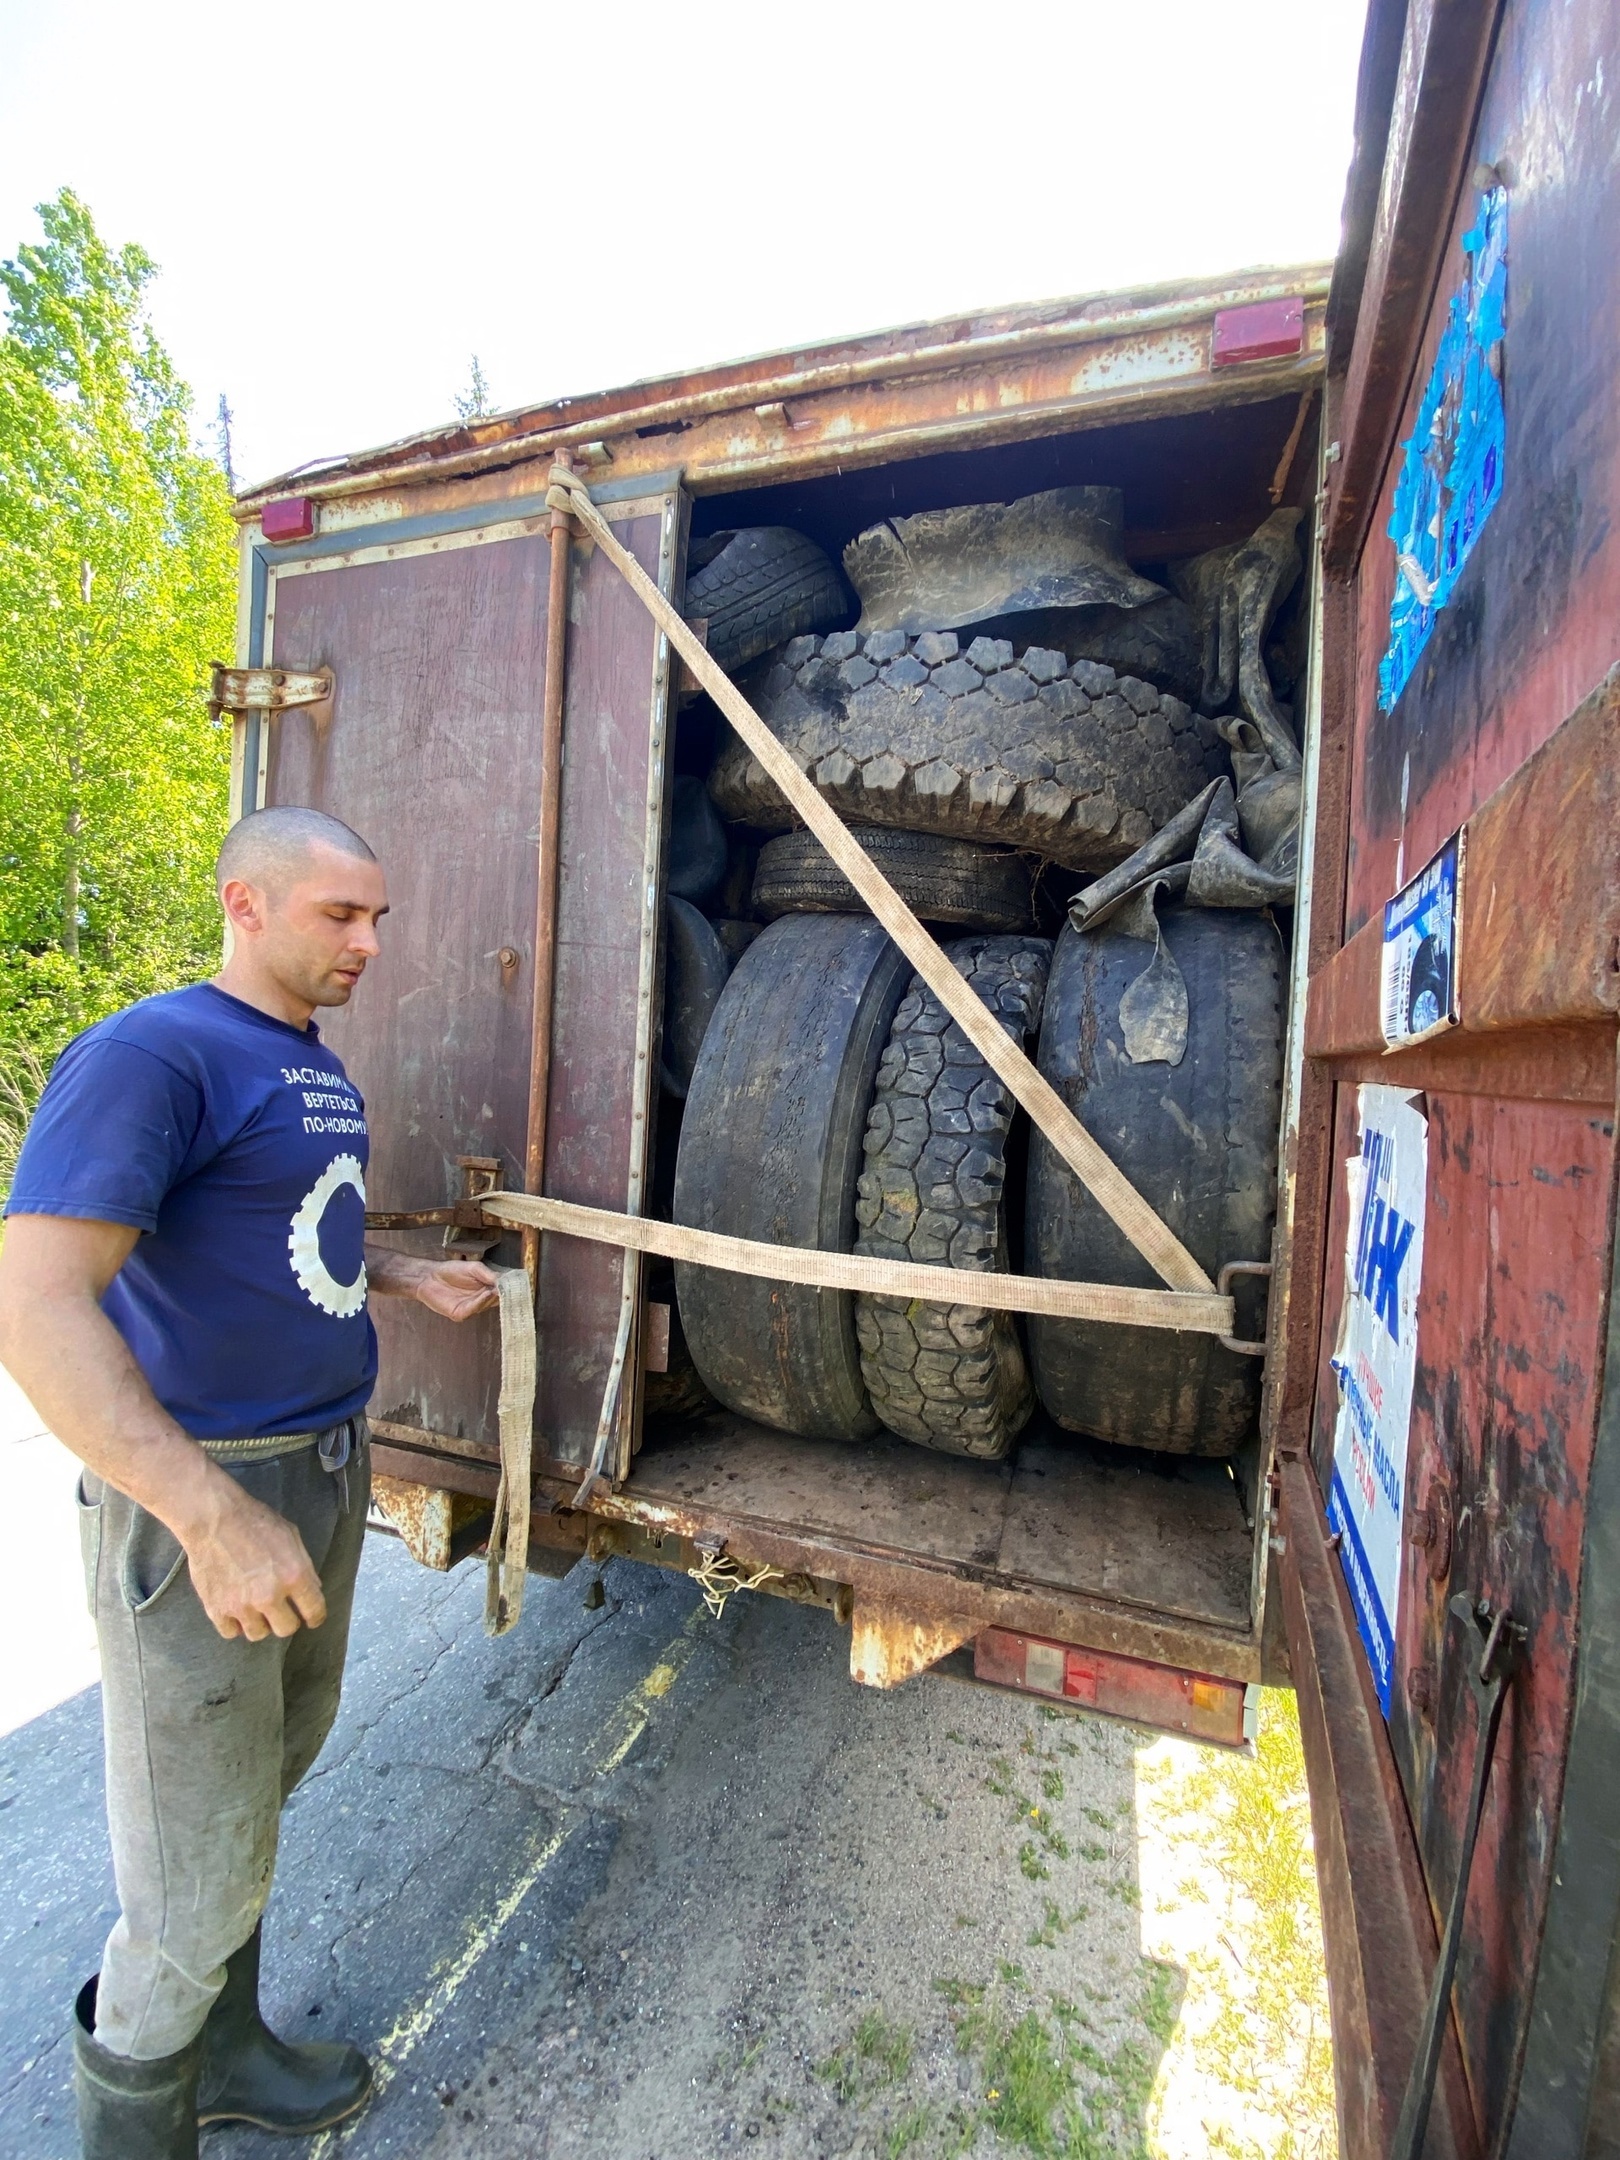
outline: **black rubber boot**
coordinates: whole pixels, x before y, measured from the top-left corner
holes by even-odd
[[[113,2054],[93,2037],[98,1976],[85,1983],[76,2000],[73,2040],[76,2096],[83,2160],[198,2160],[197,2088],[203,2049],[202,2034],[181,2051],[160,2059],[143,2061]]]
[[[285,2043],[266,2026],[259,2011],[260,1929],[228,1960],[226,1982],[210,2013],[203,2035],[203,2058],[196,2112],[198,2122],[242,2121],[282,2135],[309,2135],[348,2117],[365,2103],[374,2080],[371,2065],[355,2046],[339,2042]]]

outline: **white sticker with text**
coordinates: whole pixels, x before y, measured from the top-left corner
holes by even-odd
[[[1333,1367],[1340,1388],[1328,1515],[1385,1716],[1389,1715],[1401,1569],[1401,1550],[1426,1199],[1427,1121],[1404,1089],[1365,1085],[1359,1089],[1360,1154],[1346,1162],[1350,1201],[1344,1301]]]

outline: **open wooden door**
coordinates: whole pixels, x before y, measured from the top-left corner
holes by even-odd
[[[367,1202],[374,1211],[442,1207],[462,1196],[461,1158],[493,1158],[507,1187],[522,1189],[534,1059],[533,972],[541,878],[537,859],[550,548],[544,502],[495,501],[263,550],[251,662],[334,670],[332,700],[269,719],[257,779],[260,804],[310,804],[343,818],[371,843],[387,871],[391,901],[382,950],[348,1008],[323,1017],[323,1030],[366,1098],[372,1148]],[[545,1192],[635,1212],[649,1171],[649,1074],[656,1073],[660,870],[670,670],[665,645],[617,574],[577,540],[571,551]],[[382,1356],[373,1423],[383,1442],[497,1460],[498,1333],[494,1314],[452,1329],[406,1302],[374,1306]],[[617,1252],[551,1239],[540,1274],[536,1459],[582,1465],[590,1458],[622,1299],[640,1300]],[[605,506],[617,534],[667,592],[679,592],[685,501],[674,477]],[[628,1460],[639,1361],[632,1342],[609,1473]],[[386,1233],[412,1251],[433,1251],[437,1232]]]
[[[1612,114],[1594,88],[1613,65],[1613,11],[1592,0],[1453,8],[1373,2],[1342,253],[1330,304],[1312,871],[1300,942],[1308,1016],[1288,1146],[1267,1425],[1275,1454],[1275,1539],[1312,1790],[1346,2160],[1382,2160],[1394,2150],[1441,1939],[1462,1882],[1455,1984],[1448,1992],[1426,2153],[1572,2160],[1615,2151],[1620,2075],[1620,1842],[1615,1802],[1620,1763],[1620,1380],[1614,1342],[1616,1016],[1620,1003],[1620,399],[1620,271],[1603,235],[1620,219]],[[1481,1711],[1482,1627],[1512,1628],[1512,1656],[1471,1873],[1464,1870]],[[1460,848],[1459,906],[1427,912]]]

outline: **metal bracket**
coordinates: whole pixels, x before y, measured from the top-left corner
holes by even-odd
[[[1459,1592],[1450,1601],[1451,1614],[1463,1623],[1470,1639],[1467,1675],[1477,1712],[1475,1761],[1452,1898],[1410,2075],[1388,2160],[1419,2160],[1423,2152],[1458,1953],[1477,1835],[1508,1681],[1521,1660],[1529,1634],[1508,1612]]]
[[[490,1223],[481,1206],[482,1197],[501,1189],[502,1165],[500,1158],[460,1156],[455,1159],[463,1177],[463,1198],[452,1205],[413,1210],[368,1211],[365,1218],[366,1230],[390,1230],[444,1226],[444,1250],[459,1257],[478,1257],[498,1243],[505,1226]]]
[[[456,1161],[463,1178],[463,1199],[455,1221],[446,1226],[443,1243],[446,1252],[461,1257],[481,1258],[498,1243],[503,1232],[503,1226],[491,1223],[483,1214],[479,1202],[483,1196],[501,1189],[502,1165],[500,1158],[458,1155]]]
[[[329,666],[313,672],[266,667],[240,668],[212,662],[208,711],[213,720],[229,713],[233,718],[250,710],[279,711],[288,707],[322,702],[333,697],[336,676]]]
[[[1217,1279],[1217,1291],[1224,1296],[1230,1296],[1232,1279],[1240,1275],[1259,1277],[1269,1281],[1273,1274],[1273,1262],[1239,1262],[1226,1263],[1220,1268]],[[1264,1357],[1268,1352],[1267,1339],[1251,1340],[1223,1334],[1217,1338],[1222,1347],[1239,1354]]]

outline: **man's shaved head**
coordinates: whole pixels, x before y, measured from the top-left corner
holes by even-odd
[[[249,813],[231,827],[218,854],[215,883],[220,890],[232,878],[279,897],[298,881],[312,849],[319,845],[369,864],[377,860],[370,846],[345,823],[327,814],[307,807],[272,807]]]

